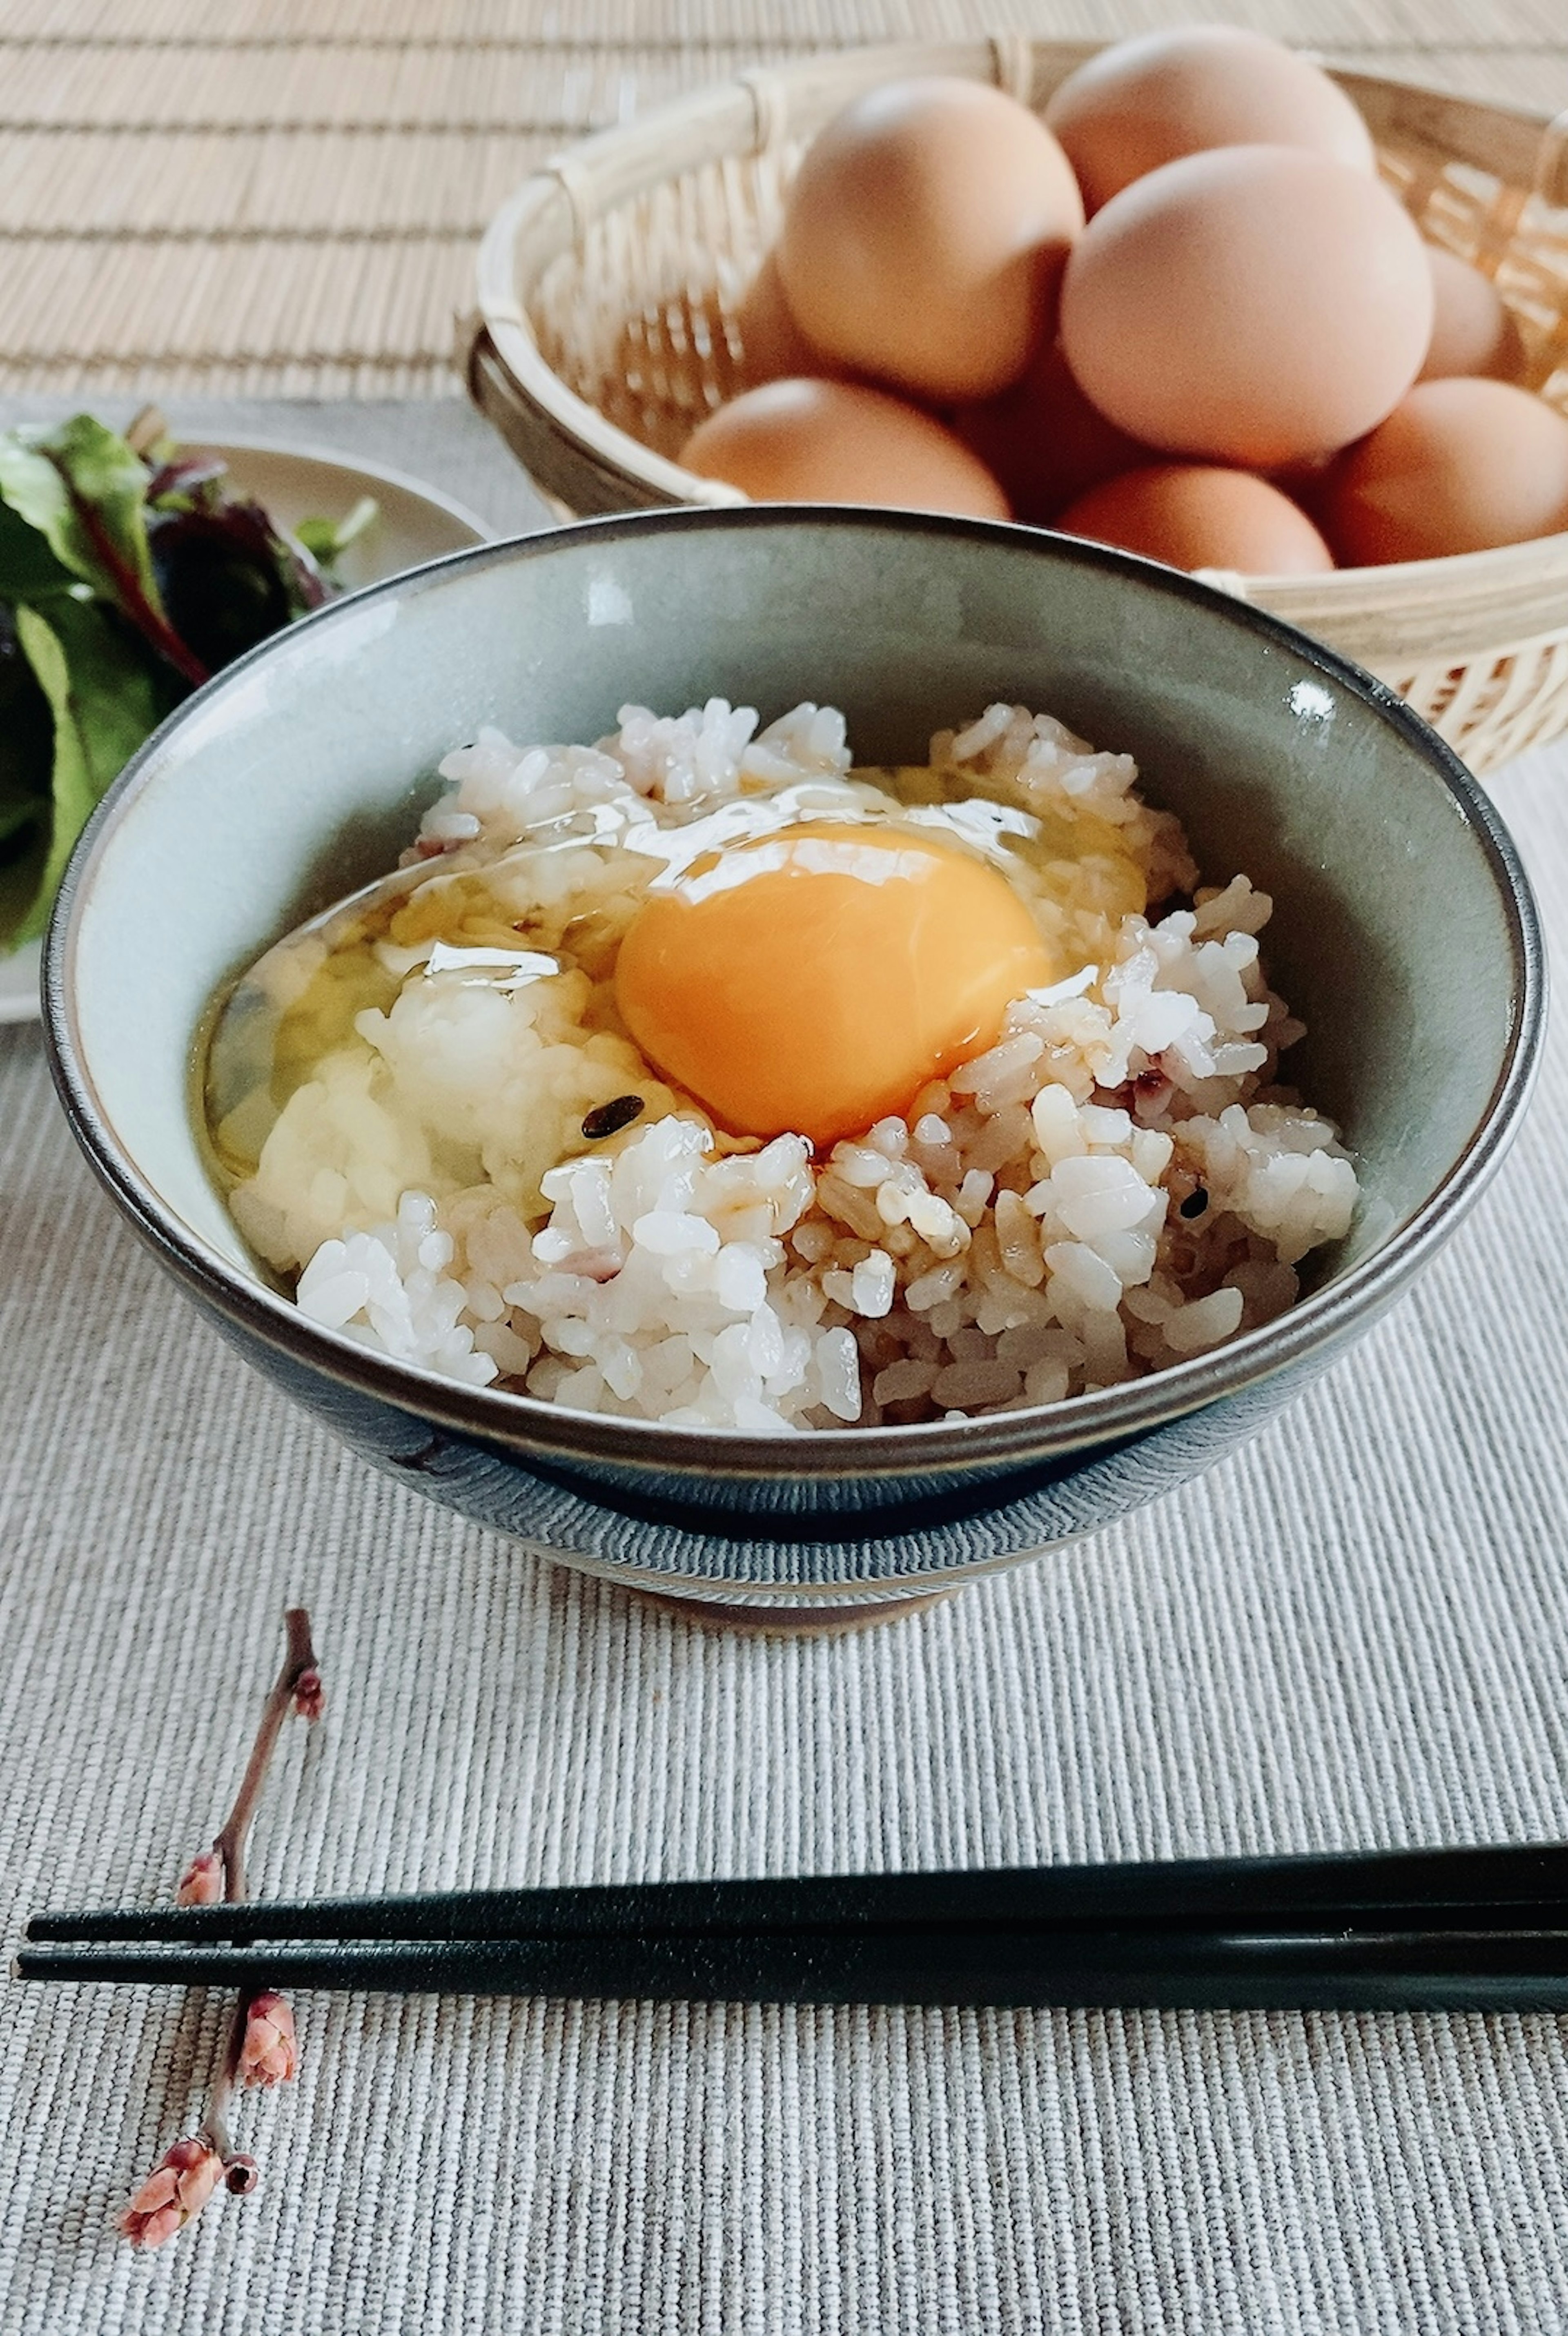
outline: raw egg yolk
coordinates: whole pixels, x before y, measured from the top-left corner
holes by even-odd
[[[1023,901],[997,867],[911,829],[814,822],[708,852],[642,905],[623,939],[615,978],[620,1012],[635,1041],[663,1073],[703,1102],[729,1131],[765,1137],[794,1130],[823,1147],[906,1109],[921,1087],[996,1041],[1008,1001],[1062,975]]]

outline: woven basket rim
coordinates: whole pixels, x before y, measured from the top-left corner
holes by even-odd
[[[1101,41],[1059,42],[1001,34],[969,41],[858,44],[746,72],[686,93],[626,123],[590,133],[530,172],[492,218],[476,258],[477,313],[465,328],[471,350],[482,330],[516,395],[534,407],[584,460],[670,503],[737,507],[752,500],[738,489],[688,470],[622,430],[574,392],[546,362],[518,294],[517,254],[525,234],[537,240],[531,280],[576,245],[588,225],[647,190],[706,161],[760,155],[789,132],[791,100],[825,92],[834,111],[856,87],[906,74],[953,73],[993,82],[1023,96],[1027,76],[1045,63],[1069,69],[1113,44]],[[1241,598],[1260,599],[1304,626],[1341,615],[1348,606],[1392,608],[1414,591],[1492,604],[1494,622],[1512,639],[1518,629],[1495,605],[1499,594],[1568,589],[1568,529],[1521,543],[1417,561],[1337,569],[1326,575],[1213,576]],[[1532,183],[1506,182],[1568,204],[1568,117],[1523,106],[1463,98],[1409,81],[1325,67],[1353,98],[1414,108],[1436,121],[1508,124],[1535,153]],[[684,133],[696,150],[671,154]]]

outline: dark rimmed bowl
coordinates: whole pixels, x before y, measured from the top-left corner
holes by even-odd
[[[45,957],[45,1009],[56,1080],[75,1134],[122,1212],[208,1318],[257,1366],[370,1459],[467,1515],[572,1563],[648,1590],[784,1611],[927,1593],[1091,1529],[1191,1476],[1233,1446],[1363,1331],[1434,1255],[1486,1183],[1519,1123],[1540,1047],[1545,982],[1536,912],[1505,829],[1457,759],[1385,687],[1290,628],[1171,570],[1027,529],[895,512],[761,507],[633,514],[458,554],[362,593],[268,641],[185,705],[131,762],[94,818],[63,886]],[[1364,1192],[1356,1224],[1297,1309],[1264,1329],[1157,1375],[1057,1406],[965,1422],[765,1439],[599,1418],[434,1377],[312,1324],[273,1291],[247,1254],[206,1172],[190,1106],[193,1046],[214,993],[291,923],[390,864],[433,788],[438,757],[488,722],[521,738],[593,739],[628,699],[670,712],[717,694],[774,715],[803,696],[843,706],[862,760],[922,760],[930,734],[1002,697],[1055,713],[1099,745],[1135,754],[1148,794],[1181,813],[1206,879],[1243,871],[1277,899],[1265,948],[1275,981],[1310,1027],[1290,1073],[1355,1147]]]

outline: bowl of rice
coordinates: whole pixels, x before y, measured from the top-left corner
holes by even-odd
[[[46,1015],[58,1085],[79,1141],[130,1221],[218,1330],[369,1460],[487,1526],[629,1586],[785,1621],[897,1605],[1072,1538],[1189,1477],[1261,1426],[1405,1289],[1485,1184],[1524,1108],[1545,1009],[1539,929],[1526,883],[1495,811],[1454,756],[1387,688],[1275,619],[1149,562],[1033,531],[906,512],[779,508],[638,513],[453,556],[307,620],[219,676],[150,741],[102,807],[63,885],[46,958]]]

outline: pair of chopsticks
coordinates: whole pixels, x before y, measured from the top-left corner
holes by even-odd
[[[41,1914],[29,1924],[15,1974],[25,1979],[631,1999],[960,2005],[1328,2009],[1568,2010],[1568,1844],[1330,1855],[499,1891]]]

